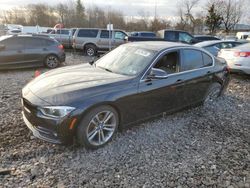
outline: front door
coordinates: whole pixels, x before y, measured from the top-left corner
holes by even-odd
[[[180,55],[179,50],[167,52],[161,56],[153,67],[159,69],[164,70],[167,74],[166,78],[162,79],[147,79],[147,76],[140,82],[139,87],[139,91],[140,99],[137,104],[138,112],[141,112],[137,118],[142,119],[146,118],[166,112],[170,112],[174,111],[179,108],[183,101],[183,84],[181,79],[180,81],[179,68],[179,60]]]

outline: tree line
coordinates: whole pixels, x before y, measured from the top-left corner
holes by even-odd
[[[235,25],[240,22],[244,12],[243,8],[244,0],[209,0],[198,12],[194,10],[200,7],[200,0],[178,0],[176,6],[178,10],[176,14],[178,22],[173,22],[162,19],[156,16],[152,18],[149,18],[144,11],[138,12],[138,18],[127,20],[125,16],[120,11],[114,10],[105,10],[97,6],[92,6],[86,9],[83,2],[80,0],[69,0],[65,3],[59,3],[55,6],[51,6],[47,4],[30,4],[26,6],[18,7],[2,12],[1,17],[2,22],[8,24],[32,25],[47,26],[51,27],[58,23],[62,23],[66,27],[98,27],[105,28],[110,21],[116,28],[123,29],[127,31],[137,31],[142,30],[155,31],[168,28],[179,29],[188,31],[192,33],[200,33],[206,25],[211,34],[214,34],[219,29],[223,28],[227,33],[234,29]]]

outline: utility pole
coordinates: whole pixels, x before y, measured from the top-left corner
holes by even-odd
[[[154,19],[156,19],[157,15],[157,0],[155,0],[155,12]]]

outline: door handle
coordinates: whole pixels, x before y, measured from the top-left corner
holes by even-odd
[[[18,50],[17,52],[20,53],[22,53],[22,50]]]
[[[48,49],[47,48],[43,48],[44,51],[48,51]]]
[[[183,81],[182,79],[179,79],[175,82],[178,83],[179,83]]]
[[[210,74],[211,72],[212,71],[207,71],[207,74]]]

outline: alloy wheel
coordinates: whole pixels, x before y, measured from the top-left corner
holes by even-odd
[[[49,68],[56,68],[57,67],[59,62],[58,63],[58,58],[55,56],[51,56],[53,55],[49,56],[46,58],[46,66]]]
[[[117,122],[114,113],[110,111],[104,111],[97,113],[91,120],[88,125],[87,130],[87,138],[89,143],[93,145],[98,146],[102,145],[109,141],[116,129],[117,125]]]
[[[95,52],[96,51],[92,48],[87,48],[87,55],[90,56],[94,56]]]

